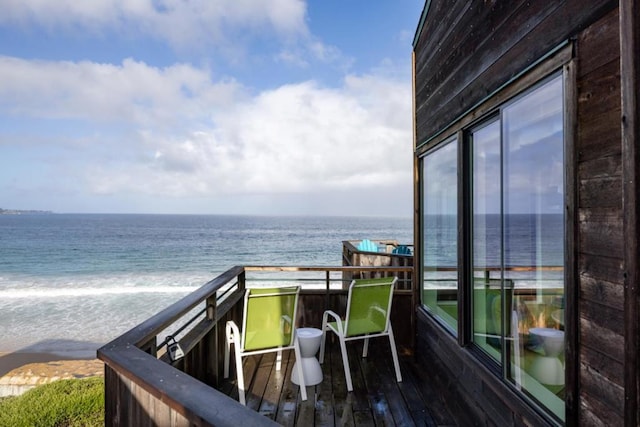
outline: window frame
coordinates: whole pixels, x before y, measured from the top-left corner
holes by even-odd
[[[458,340],[458,345],[468,352],[501,382],[514,391],[532,406],[540,408],[537,402],[515,387],[506,374],[508,359],[498,363],[473,344],[472,307],[470,281],[472,265],[470,256],[471,222],[466,204],[470,202],[471,182],[471,150],[467,148],[469,131],[500,115],[500,110],[511,104],[551,79],[560,76],[563,85],[564,131],[563,145],[564,151],[564,265],[565,325],[565,382],[566,386],[565,401],[565,420],[572,419],[574,397],[576,393],[577,364],[575,357],[577,334],[576,308],[577,292],[575,281],[577,274],[575,250],[576,198],[575,167],[576,155],[573,144],[577,119],[576,78],[576,64],[570,49],[566,49],[517,76],[510,82],[465,113],[431,139],[416,145],[415,154],[419,167],[420,174],[416,184],[419,188],[416,194],[419,199],[417,203],[418,211],[416,224],[420,230],[415,234],[422,240],[424,236],[423,223],[424,202],[423,163],[426,156],[442,144],[456,137],[458,145],[458,308],[458,327],[457,335],[444,326],[444,330]],[[423,250],[421,242],[416,248],[417,276],[422,284],[423,276]],[[423,311],[439,325],[443,326],[443,322],[426,309],[422,302],[422,291],[418,298],[418,310]],[[542,412],[555,419],[546,408]]]
[[[450,135],[438,144],[433,146],[422,155],[419,158],[420,179],[418,184],[420,197],[420,223],[419,232],[420,240],[423,241],[424,235],[424,203],[421,202],[425,200],[424,171],[425,161],[429,156],[443,149],[450,144],[457,145],[455,146],[457,162],[456,166],[458,177],[456,183],[457,190],[456,201],[456,218],[459,224],[461,211],[460,202],[460,196],[461,192],[459,175],[461,171],[460,165],[461,149],[462,145],[459,137],[455,135]],[[461,285],[460,243],[458,239],[456,243],[457,247],[457,255],[456,259],[457,265],[457,310],[458,314],[457,325],[457,329],[454,329],[443,317],[436,315],[428,305],[423,302],[424,294],[424,290],[423,286],[425,273],[424,268],[424,259],[425,251],[422,244],[416,254],[418,256],[419,276],[419,280],[420,286],[418,299],[420,307],[424,310],[442,327],[451,335],[456,336],[459,334],[461,329],[460,324],[464,319],[460,317],[462,310],[460,293],[462,288]]]

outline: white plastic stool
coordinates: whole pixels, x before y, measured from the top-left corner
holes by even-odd
[[[530,335],[536,337],[544,352],[543,356],[537,355],[531,364],[530,369],[530,374],[542,384],[560,386],[565,384],[565,371],[564,366],[558,356],[564,351],[565,346],[564,341],[565,335],[564,331],[548,328],[529,328]]]
[[[302,363],[302,369],[306,386],[318,385],[322,380],[323,376],[321,366],[318,360],[315,356],[319,349],[322,335],[322,330],[314,328],[297,328],[296,332],[300,347],[301,361],[296,360],[292,370],[292,374],[291,381],[295,384],[299,385],[299,381],[297,367],[297,363]]]

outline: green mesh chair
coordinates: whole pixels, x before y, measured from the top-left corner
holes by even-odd
[[[348,391],[353,391],[353,388],[346,348],[346,341],[363,339],[364,341],[362,357],[367,357],[369,338],[388,336],[398,383],[402,381],[394,337],[390,321],[390,313],[394,288],[397,278],[393,277],[386,278],[353,280],[349,288],[345,320],[341,319],[336,313],[330,310],[324,311],[322,329],[323,333],[321,343],[319,361],[323,363],[325,347],[326,332],[330,331],[336,334],[339,339]],[[330,316],[334,321],[329,321]]]
[[[271,352],[277,352],[276,369],[281,370],[282,350],[294,349],[296,360],[301,360],[299,345],[295,332],[295,324],[300,286],[273,288],[253,288],[245,291],[242,327],[242,333],[234,321],[228,321],[226,325],[226,342],[224,362],[224,377],[229,378],[229,358],[231,344],[234,344],[239,400],[241,404],[246,405],[244,376],[242,364],[242,357]],[[299,370],[300,388],[302,400],[308,400],[302,370],[302,364],[297,364]]]

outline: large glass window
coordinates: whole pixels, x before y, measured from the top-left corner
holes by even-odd
[[[564,418],[564,225],[563,80],[558,76],[504,108],[502,115],[503,149],[503,280],[514,285],[504,288],[505,298],[510,294],[505,319],[512,345],[506,347],[511,365],[506,374],[510,380],[542,403],[560,418]]]
[[[501,134],[500,121],[495,119],[472,130],[471,134],[472,160],[472,230],[471,235],[472,241],[473,291],[471,295],[473,302],[473,341],[483,350],[497,361],[501,361],[502,347],[504,334],[502,317],[503,305],[502,261],[501,194]]]
[[[439,319],[456,331],[458,323],[457,234],[457,157],[458,153],[456,140],[449,140],[439,148],[426,155],[422,160],[423,229],[422,233],[423,251],[423,304]]]
[[[496,109],[489,117],[465,131],[462,152],[458,153],[456,138],[445,142],[437,149],[426,154],[422,160],[422,194],[423,305],[456,333],[463,330],[477,348],[501,368],[503,380],[545,408],[560,420],[564,420],[565,369],[564,364],[564,251],[564,102],[562,76],[558,75],[538,85],[529,91]],[[469,308],[464,313],[465,322],[458,322],[458,305]],[[457,265],[458,245],[462,254],[464,265]],[[465,272],[462,284],[458,286],[458,270]],[[457,219],[458,205],[465,216]],[[457,188],[461,185],[466,188],[459,197]],[[461,296],[468,295],[470,301],[460,301]],[[458,171],[458,164],[463,165],[464,171]]]

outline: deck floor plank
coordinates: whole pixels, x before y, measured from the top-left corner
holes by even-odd
[[[401,372],[404,380],[398,384],[398,388],[407,405],[407,408],[411,415],[416,425],[435,427],[437,424],[433,417],[429,408],[421,397],[421,394],[417,385],[413,374],[401,364]]]
[[[370,354],[368,358],[375,368],[380,377],[380,388],[383,392],[389,405],[393,419],[396,425],[409,426],[416,425],[415,421],[412,416],[407,403],[401,393],[397,393],[402,382],[398,383],[393,362],[393,358],[390,349],[388,339],[384,337],[375,338],[379,341],[377,348],[379,353],[375,355]]]
[[[401,372],[404,380],[398,386],[400,392],[407,403],[408,409],[417,425],[422,425],[430,427],[435,427],[439,425],[434,418],[432,414],[433,408],[440,406],[439,399],[432,398],[434,394],[430,389],[426,399],[423,396],[421,389],[429,389],[429,387],[421,387],[412,369],[406,364],[401,364]]]
[[[372,359],[380,357],[379,350],[379,339],[370,340],[369,353],[368,358],[362,358],[362,353],[363,341],[357,341],[352,343],[351,347],[347,346],[347,351],[349,352],[350,362],[352,367],[359,363],[361,371],[363,375],[369,403],[374,419],[376,425],[395,425],[387,398],[383,390],[383,381],[380,376],[381,372],[372,364]]]
[[[250,392],[250,387],[262,357],[243,358],[243,373],[245,384],[245,397],[248,403],[248,399]],[[230,374],[229,379],[233,385],[230,396],[236,400],[239,400],[237,384],[237,374],[235,367],[235,361],[233,358],[230,362]]]
[[[292,352],[284,352],[283,357],[283,369],[285,373],[284,382],[282,386],[280,400],[278,404],[277,414],[275,420],[278,424],[285,426],[295,426],[297,410],[298,405],[297,404],[299,389],[291,381],[291,374],[295,358]],[[286,371],[284,365],[286,356]]]
[[[316,386],[317,393],[316,400],[315,426],[320,427],[332,426],[335,425],[335,408],[333,398],[334,389],[332,384],[334,376],[331,367],[332,355],[328,351],[322,366],[323,374],[323,381]]]
[[[370,392],[367,387],[365,376],[365,370],[361,360],[362,348],[361,343],[355,342],[346,344],[353,388],[353,398],[352,403],[354,411],[363,412],[367,411],[373,416]],[[342,358],[337,339],[335,345],[342,364]],[[344,379],[344,370],[342,370],[341,375]]]
[[[324,370],[330,373],[330,378],[328,382],[331,384],[332,394],[332,400],[334,407],[335,421],[335,425],[354,425],[353,416],[352,398],[350,392],[348,394],[341,354],[339,349],[339,345],[335,344],[331,345],[331,336],[327,335],[327,347],[326,351],[328,358],[325,362],[325,366]]]
[[[245,383],[246,391],[245,395],[247,406],[255,411],[259,411],[268,382],[270,374],[272,369],[275,369],[275,353],[268,353],[258,356],[257,368],[253,373],[251,380]]]
[[[286,375],[288,364],[290,359],[288,354],[283,354],[282,356],[281,369],[277,371],[274,358],[273,366],[268,377],[262,401],[258,412],[274,420],[275,420],[279,405]],[[276,353],[270,353],[275,357]],[[292,359],[292,363],[296,359]]]
[[[368,358],[362,358],[362,341],[346,343],[354,391],[348,394],[339,344],[337,340],[328,335],[325,359],[322,366],[323,380],[318,386],[307,386],[308,400],[302,402],[299,387],[291,382],[291,371],[296,358],[291,350],[283,352],[282,370],[278,372],[275,368],[275,353],[246,357],[243,361],[247,391],[247,406],[284,426],[355,426],[408,426],[412,425],[442,427],[455,425],[448,406],[420,373],[426,368],[416,365],[411,356],[400,356],[403,382],[397,383],[388,341],[383,338],[371,339]],[[222,382],[220,388],[234,399],[238,398],[235,366],[232,362],[230,377]]]
[[[455,425],[449,408],[443,400],[440,395],[426,379],[421,373],[422,372],[420,368],[414,364],[408,364],[407,374],[413,375],[416,387],[419,391],[423,401],[424,401],[433,421],[433,425],[440,426],[450,426]]]
[[[317,406],[314,395],[308,397],[308,401],[302,401],[299,393],[298,396],[298,413],[296,421],[296,426],[314,426],[315,420],[315,415]]]

